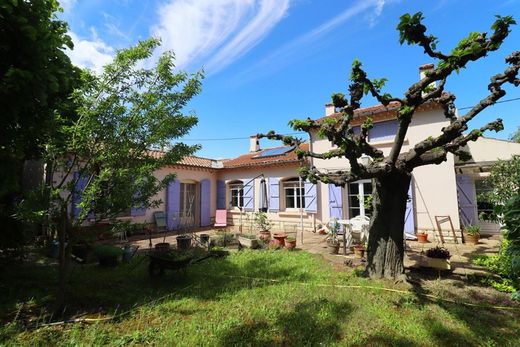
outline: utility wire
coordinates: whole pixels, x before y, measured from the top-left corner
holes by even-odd
[[[203,141],[225,141],[242,140],[246,140],[250,138],[249,136],[245,137],[240,137],[218,138],[210,138],[188,139],[180,139],[178,140],[183,142],[187,141],[198,141],[196,142]],[[495,104],[505,103],[520,100],[520,97],[515,97],[517,98],[514,98],[496,101]],[[304,132],[295,132],[291,133],[283,134],[284,135],[300,135],[307,134]],[[471,109],[471,108],[475,106],[469,106],[465,107],[457,108],[459,110]]]

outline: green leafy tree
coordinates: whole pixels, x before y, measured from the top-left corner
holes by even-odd
[[[16,241],[21,236],[20,228],[11,217],[15,200],[19,198],[22,184],[21,180],[24,160],[40,158],[47,140],[53,135],[56,125],[55,111],[66,107],[73,86],[79,75],[64,52],[67,47],[72,49],[72,42],[67,34],[67,24],[57,19],[56,14],[59,9],[57,0],[35,0],[31,1],[7,0],[0,3],[0,106],[2,113],[0,120],[0,161],[2,165],[0,172],[0,222],[4,228],[0,240],[0,246],[13,246],[12,242],[5,242],[11,237],[17,236]],[[70,116],[63,111],[63,116]]]
[[[520,127],[518,127],[516,131],[512,134],[511,133],[510,140],[515,142],[520,143]]]
[[[198,149],[198,145],[189,146],[179,142],[172,145],[172,140],[185,136],[198,121],[195,115],[182,113],[189,100],[201,90],[202,73],[189,74],[174,71],[174,56],[172,52],[163,53],[153,68],[145,68],[154,50],[160,43],[155,39],[139,42],[135,47],[119,51],[111,64],[107,65],[100,76],[84,71],[80,88],[74,91],[73,99],[77,107],[77,119],[72,122],[64,122],[59,129],[60,135],[48,143],[46,157],[48,164],[49,184],[35,193],[35,198],[24,201],[20,206],[20,214],[26,218],[43,219],[50,225],[56,228],[60,244],[60,285],[63,295],[67,278],[71,248],[81,234],[81,226],[89,218],[94,222],[104,219],[110,219],[130,208],[145,208],[155,206],[160,202],[153,197],[172,179],[171,175],[160,181],[153,174],[160,168],[174,163]],[[162,156],[153,155],[149,150],[154,147],[168,148]]]
[[[489,191],[485,192],[480,195],[480,200],[488,202],[493,206],[501,206],[513,198],[520,188],[520,156],[516,155],[509,160],[500,160],[492,166],[489,177],[485,179],[484,184],[489,187]],[[492,219],[497,219],[498,216],[494,215],[495,216],[488,216]]]
[[[448,54],[437,49],[438,38],[427,34],[423,14],[419,12],[413,15],[407,14],[401,16],[398,28],[400,44],[419,45],[429,57],[437,61],[436,65],[419,81],[408,88],[402,98],[382,92],[386,79],[370,79],[359,61],[355,60],[352,65],[348,97],[340,93],[332,94],[332,102],[341,113],[341,117],[327,119],[322,122],[311,120],[294,120],[289,123],[295,130],[308,132],[326,138],[334,144],[334,149],[324,153],[318,153],[307,150],[296,149],[301,160],[310,157],[319,159],[346,158],[350,164],[343,169],[332,172],[322,172],[314,167],[303,166],[300,171],[302,177],[313,182],[321,181],[339,186],[362,179],[373,179],[373,209],[369,232],[367,273],[374,278],[401,278],[404,272],[404,244],[403,235],[407,196],[412,173],[415,168],[445,162],[450,153],[465,159],[469,154],[462,150],[469,141],[475,141],[487,130],[503,130],[503,122],[499,119],[480,128],[468,132],[468,123],[482,111],[495,103],[506,94],[502,87],[506,84],[519,85],[520,52],[514,52],[505,59],[508,66],[504,72],[493,76],[488,86],[489,94],[463,115],[457,115],[455,105],[455,96],[445,90],[446,81],[453,72],[461,72],[469,62],[481,59],[493,51],[498,50],[515,22],[512,17],[497,17],[490,34],[474,32],[463,39]],[[355,110],[360,108],[362,96],[370,94],[386,107],[392,102],[397,109],[398,130],[392,147],[388,156],[368,142],[368,132],[373,126],[373,121],[369,116],[357,135],[351,125]],[[403,150],[403,144],[410,124],[415,113],[420,106],[433,101],[441,105],[450,124],[442,129],[439,136],[426,138],[408,150]],[[290,145],[300,146],[303,140],[294,137],[280,135],[272,131],[258,136],[282,141]],[[369,156],[373,160],[368,165],[359,159],[363,156]]]

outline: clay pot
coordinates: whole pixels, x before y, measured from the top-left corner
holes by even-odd
[[[275,233],[274,235],[273,233],[273,238],[279,242],[280,247],[284,247],[285,245],[285,240],[287,236],[286,234],[282,233]]]
[[[188,250],[191,246],[191,240],[192,240],[191,236],[187,235],[181,235],[176,237],[177,245],[177,249],[182,250]]]
[[[339,243],[333,243],[329,242],[327,245],[330,253],[333,254],[337,254],[339,253],[339,249],[340,245]]]
[[[363,258],[365,254],[365,248],[362,246],[354,246],[354,254],[359,258]]]
[[[163,242],[165,243],[157,243],[155,246],[155,250],[160,253],[165,253],[170,251],[171,250],[170,243],[169,243]]]
[[[428,242],[427,238],[428,240],[428,234],[424,233],[418,233],[417,236],[418,242],[421,243],[426,243]]]
[[[471,243],[469,244],[477,245],[479,243],[480,235],[478,234],[474,235],[470,235],[466,234],[465,237],[466,244],[467,243]]]
[[[271,240],[271,235],[270,231],[265,230],[260,232],[258,236],[259,239],[265,242],[269,242],[270,238]]]
[[[287,240],[286,238],[285,243],[285,248],[289,250],[293,250],[296,246],[296,240]]]

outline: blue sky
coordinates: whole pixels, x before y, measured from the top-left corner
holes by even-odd
[[[75,64],[98,71],[110,60],[116,50],[130,46],[139,40],[154,36],[162,37],[163,49],[174,49],[179,68],[192,72],[204,67],[206,74],[202,92],[190,103],[188,110],[196,111],[200,123],[185,139],[187,143],[199,143],[203,146],[198,155],[213,158],[227,158],[248,152],[248,136],[273,129],[283,133],[293,132],[287,125],[289,119],[321,116],[332,92],[346,92],[350,65],[354,58],[360,59],[370,77],[387,77],[386,91],[401,97],[406,87],[418,79],[418,65],[432,62],[417,46],[399,46],[396,28],[400,14],[423,11],[429,31],[440,39],[439,49],[448,51],[470,31],[488,31],[495,14],[512,15],[520,22],[520,0],[490,1],[463,0],[417,1],[362,0],[358,1],[316,0],[62,0],[63,18],[68,21],[75,48],[69,55]],[[520,48],[520,25],[516,25],[501,49],[482,61],[472,63],[447,83],[447,89],[456,95],[459,108],[473,105],[486,95],[490,75],[503,71],[505,55]],[[506,138],[519,126],[520,100],[493,106],[477,117],[470,125],[478,127],[498,117],[504,119],[505,131],[487,136]],[[505,99],[520,98],[520,89],[508,87]],[[374,105],[374,101],[367,97],[362,106]],[[262,148],[277,144],[263,139]],[[200,141],[193,140],[239,138],[234,140]]]

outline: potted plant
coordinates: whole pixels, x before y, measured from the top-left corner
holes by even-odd
[[[356,244],[358,245],[354,245],[353,250],[354,248],[354,254],[359,258],[363,258],[365,255],[366,248],[365,245],[361,244]]]
[[[176,237],[177,245],[177,249],[182,250],[187,250],[191,247],[191,243],[192,237],[189,235],[180,235]]]
[[[242,234],[238,236],[238,240],[241,246],[252,249],[258,248],[259,245],[257,236],[253,234]]]
[[[464,228],[465,234],[465,238],[467,242],[476,245],[479,243],[481,226],[477,225],[469,225]]]
[[[170,243],[164,242],[159,243],[155,244],[155,251],[161,253],[165,253],[170,251],[171,250],[171,246]]]
[[[267,213],[260,211],[255,213],[254,218],[255,225],[259,228],[260,232],[259,233],[259,237],[262,241],[267,242],[270,240],[271,236],[270,230],[272,227],[272,223],[270,222],[269,221],[267,217]]]
[[[433,268],[441,270],[451,270],[450,256],[451,258],[450,252],[446,248],[437,246],[438,247],[428,249],[426,252],[427,266]]]
[[[338,254],[339,250],[340,244],[338,237],[337,238],[340,226],[336,219],[333,219],[330,223],[329,221],[328,230],[328,236],[327,243],[329,250],[331,254]]]
[[[285,247],[289,250],[293,250],[296,246],[296,237],[294,236],[287,236],[287,238],[285,240]]]
[[[273,237],[276,243],[282,248],[285,247],[285,240],[287,237],[288,236],[284,233],[275,233],[274,232]]]
[[[115,246],[109,245],[100,245],[95,248],[94,253],[98,259],[99,265],[104,267],[115,266],[118,264],[119,258],[123,252],[121,248]]]
[[[428,243],[428,235],[425,231],[421,231],[417,233],[417,239],[419,243]]]

